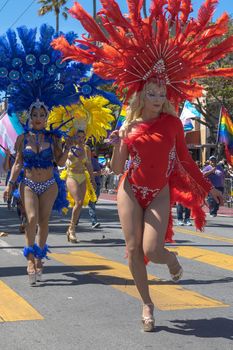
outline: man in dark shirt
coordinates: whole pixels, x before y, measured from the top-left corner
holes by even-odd
[[[205,166],[202,171],[205,177],[207,177],[214,187],[223,193],[224,191],[224,185],[225,175],[223,166],[221,164],[217,164],[217,160],[215,156],[211,156],[209,159],[209,165]],[[218,208],[219,210],[219,205],[209,193],[207,200],[209,205],[210,215],[210,216],[215,217],[217,216]]]

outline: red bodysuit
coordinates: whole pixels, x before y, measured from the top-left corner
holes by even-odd
[[[185,142],[184,135],[183,126],[179,118],[163,113],[159,117],[152,120],[153,121],[139,123],[136,127],[134,131],[130,133],[124,141],[127,145],[131,157],[131,161],[129,169],[126,174],[132,190],[141,207],[145,209],[165,185],[169,182],[171,203],[178,202],[191,209],[191,214],[194,219],[196,227],[201,230],[205,224],[205,215],[201,207],[203,204],[206,196],[212,186],[208,180],[206,180],[190,155]],[[170,212],[169,224],[166,236],[166,241],[172,241],[172,217]]]

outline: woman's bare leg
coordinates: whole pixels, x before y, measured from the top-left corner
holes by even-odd
[[[149,292],[146,267],[144,261],[144,255],[142,247],[143,221],[143,210],[138,203],[130,187],[129,183],[127,179],[124,179],[118,190],[117,199],[118,208],[119,216],[126,242],[128,251],[128,257],[129,267],[140,295],[144,304],[152,303]]]
[[[38,230],[38,244],[41,249],[43,249],[46,243],[48,235],[48,225],[53,205],[57,196],[58,190],[57,185],[58,184],[54,183],[42,194],[39,197],[39,209]],[[38,269],[42,268],[42,264],[41,259],[36,259],[36,265],[37,269]]]
[[[38,244],[40,248],[44,247],[46,243],[48,235],[48,225],[53,205],[57,196],[58,192],[57,184],[55,183],[54,183],[42,194],[39,197],[39,218],[38,223],[39,227],[38,232]]]
[[[36,232],[36,227],[38,220],[38,212],[39,204],[38,197],[29,187],[22,184],[20,187],[20,192],[21,196],[24,206],[27,219],[27,222],[25,231],[26,245],[31,247],[33,246],[35,242]],[[34,257],[31,253],[27,256],[28,262],[28,272],[32,272],[35,268],[34,263]]]
[[[170,208],[170,200],[169,187],[167,184],[153,200],[150,205],[146,208],[144,216],[144,221],[143,248],[145,254],[151,262],[162,264],[167,264],[171,273],[177,273],[180,268],[176,255],[164,247],[165,243],[165,237],[168,225],[169,216]]]
[[[83,205],[83,201],[85,196],[86,190],[86,181],[85,181],[80,184],[79,184],[72,178],[68,177],[67,180],[67,188],[75,202],[75,204],[72,211],[71,221],[70,226],[75,227],[76,223],[78,219]]]

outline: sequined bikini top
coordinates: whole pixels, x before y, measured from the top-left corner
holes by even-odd
[[[45,136],[45,142],[49,142],[49,147],[40,151],[41,152],[36,152],[30,149],[26,148],[26,146],[28,143],[28,141],[25,134],[24,141],[23,156],[24,168],[30,168],[28,169],[35,168],[40,168],[44,169],[49,167],[53,167],[53,162],[54,158],[52,146],[53,140],[51,136],[49,135],[44,134]],[[39,133],[39,131],[37,134],[36,132],[36,137]],[[44,133],[42,132],[44,131],[40,132],[40,133]]]

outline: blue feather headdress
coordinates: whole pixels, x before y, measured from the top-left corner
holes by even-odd
[[[108,99],[111,103],[121,105],[115,94],[100,89],[100,86],[113,83],[102,79],[95,74],[91,74],[91,66],[78,63],[63,62],[60,52],[53,49],[50,44],[57,35],[51,26],[43,24],[40,29],[40,36],[38,40],[36,38],[37,29],[29,29],[24,26],[17,28],[17,33],[9,28],[5,35],[0,37],[0,90],[4,92],[8,102],[8,113],[21,112],[30,108],[35,101],[40,101],[50,109],[55,106],[62,105],[64,106],[79,102],[80,95],[88,98],[96,95],[100,95]],[[64,36],[72,44],[76,37],[72,31]]]
[[[73,83],[79,82],[81,78],[87,76],[91,66],[78,63],[72,64],[62,61],[60,53],[55,51],[50,45],[55,35],[55,30],[50,26],[45,24],[40,27],[40,37],[36,41],[36,29],[29,29],[24,26],[17,28],[18,38],[15,31],[9,29],[5,36],[0,36],[0,90],[5,92],[5,95],[8,100],[8,112],[20,112],[28,109],[30,105],[37,100],[42,101],[49,109],[58,105],[66,105],[77,102],[78,97]],[[71,43],[75,39],[75,35],[70,32],[67,36]]]

